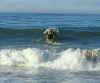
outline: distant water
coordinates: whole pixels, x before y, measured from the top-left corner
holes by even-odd
[[[100,15],[98,14],[64,14],[36,13],[0,13],[0,83],[100,83],[100,31]],[[56,31],[57,29],[57,33],[58,37],[56,42],[54,43],[47,43],[45,40],[45,36],[42,31],[49,27],[55,28]]]

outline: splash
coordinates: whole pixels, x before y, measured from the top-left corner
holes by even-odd
[[[77,49],[73,48],[69,48],[63,51],[59,52],[55,52],[48,50],[42,50],[35,48],[26,48],[22,49],[1,49],[0,52],[0,65],[3,66],[8,66],[27,67],[41,68],[41,67],[50,69],[67,70],[75,70],[73,71],[82,70],[100,70],[100,60],[99,62],[100,58],[100,51],[99,47],[98,49],[85,49],[75,48]]]
[[[82,49],[76,48],[78,49],[70,48],[66,50],[57,54],[60,56],[55,60],[52,62],[49,61],[49,62],[45,64],[45,66],[53,69],[57,69],[70,70],[75,70],[73,71],[77,70],[75,71],[80,70],[95,70],[100,69],[99,62],[100,58],[99,54],[100,56],[100,49],[91,49],[93,50],[89,49]]]
[[[40,56],[39,57],[40,53],[37,49],[33,48],[34,49],[28,48],[26,49],[19,50],[13,49],[9,49],[1,50],[0,53],[0,65],[16,66],[34,66],[32,65],[36,66],[36,64],[39,64],[39,60]]]

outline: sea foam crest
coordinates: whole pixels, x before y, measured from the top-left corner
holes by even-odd
[[[65,69],[70,70],[95,70],[100,69],[99,63],[100,63],[99,59],[100,61],[100,49],[92,49],[94,50],[88,49],[84,49],[76,48],[78,49],[70,48],[66,50],[59,53],[58,52],[59,57],[55,59],[55,60],[51,62],[52,61],[47,61],[49,62],[45,64],[45,66],[53,69],[62,69],[67,70]],[[90,56],[90,60],[89,58]]]
[[[85,49],[75,48],[77,49],[73,48],[69,48],[63,51],[59,52],[53,52],[49,50],[42,50],[35,48],[25,48],[23,49],[1,49],[0,52],[0,65],[5,66],[17,66],[24,67],[22,66],[29,67],[33,67],[38,68],[42,67],[52,69],[73,70],[95,70],[100,69],[100,60],[99,62],[100,58],[100,49]]]
[[[16,66],[34,66],[32,65],[36,66],[36,64],[39,64],[39,59],[41,54],[40,51],[34,48],[30,49],[32,48],[29,48],[20,50],[12,49],[4,49],[0,51],[0,65]]]

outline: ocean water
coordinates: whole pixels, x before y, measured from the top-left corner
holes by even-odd
[[[98,14],[67,14],[47,13],[0,13],[0,83],[100,83],[100,31],[100,15]],[[49,28],[50,27],[54,28],[57,32],[57,37],[58,35],[56,42],[52,43],[47,43],[45,40],[45,36],[43,33],[45,29]]]

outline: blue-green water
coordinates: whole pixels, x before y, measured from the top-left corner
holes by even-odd
[[[3,83],[55,83],[99,83],[100,71],[100,15],[98,14],[65,14],[35,13],[0,13],[0,82]],[[58,36],[56,42],[52,43],[47,43],[45,40],[45,36],[43,33],[45,29],[49,28],[50,27],[55,28],[56,31],[57,29],[57,34]]]
[[[100,38],[99,39],[100,35],[100,15],[92,14],[59,14],[39,13],[5,13],[1,13],[0,16],[0,40],[1,38],[0,44],[1,46],[18,45],[22,44],[25,45],[30,45],[34,44],[33,42],[37,43],[38,44],[43,43],[41,44],[45,43],[45,36],[43,35],[43,31],[45,31],[40,29],[42,29],[50,27],[57,28],[55,29],[59,30],[59,33],[57,33],[59,37],[57,42],[58,42],[65,46],[64,43],[71,44],[68,46],[73,47],[73,46],[78,47],[95,48],[99,48],[100,46],[100,42],[99,44]]]

